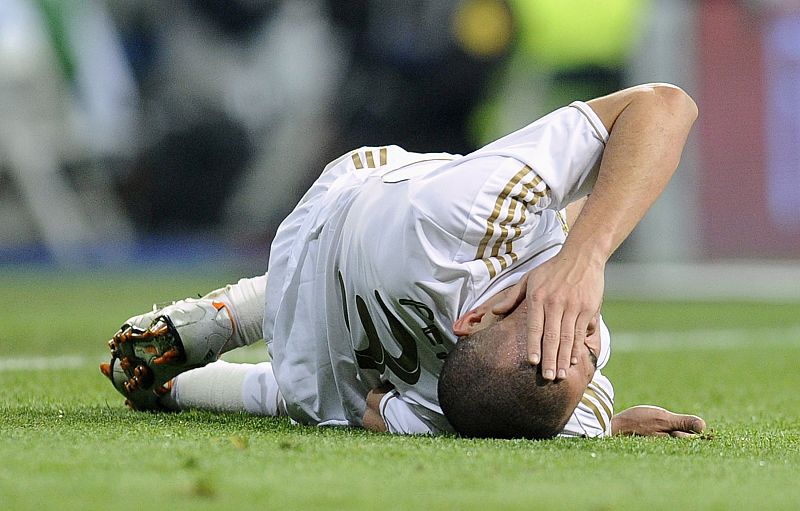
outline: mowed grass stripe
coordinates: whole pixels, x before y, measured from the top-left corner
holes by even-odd
[[[0,372],[17,371],[45,371],[66,369],[81,368],[88,366],[90,362],[87,357],[80,355],[63,355],[50,357],[46,356],[12,357],[0,357]]]
[[[612,351],[622,352],[653,351],[675,351],[719,349],[732,349],[751,346],[774,347],[800,346],[800,325],[785,328],[731,329],[704,329],[684,331],[674,331],[628,332],[612,333]],[[28,355],[8,357],[0,357],[0,372],[15,371],[42,371],[83,368],[96,365],[106,360],[106,356],[90,357],[78,353],[54,356],[42,356]],[[260,344],[228,353],[223,358],[230,362],[246,362],[255,363],[266,359],[263,345]]]
[[[612,353],[616,351],[625,352],[648,351],[675,351],[737,348],[750,346],[771,347],[800,346],[800,325],[786,327],[764,328],[698,329],[694,330],[674,331],[626,332],[615,333],[612,329],[611,334]]]

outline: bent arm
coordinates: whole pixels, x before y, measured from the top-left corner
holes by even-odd
[[[592,192],[574,222],[570,220],[570,233],[558,255],[526,274],[514,288],[509,299],[498,304],[493,310],[496,315],[506,313],[525,299],[528,305],[528,356],[532,364],[540,364],[544,379],[564,378],[571,361],[577,359],[577,349],[583,344],[590,321],[600,309],[604,287],[604,271],[607,260],[638,223],[663,190],[677,167],[688,134],[697,116],[697,108],[693,100],[678,87],[662,84],[653,84],[631,88],[587,102],[610,132]]]
[[[597,181],[580,215],[571,226],[570,234],[562,251],[563,256],[587,258],[587,264],[604,264],[639,222],[664,189],[677,167],[689,132],[698,114],[697,105],[681,88],[664,84],[650,84],[627,89],[607,96],[589,101],[588,105],[595,111],[610,133],[599,171]]]

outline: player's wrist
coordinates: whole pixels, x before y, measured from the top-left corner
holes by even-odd
[[[607,262],[610,256],[610,252],[603,245],[594,243],[593,239],[585,242],[571,242],[568,238],[560,253],[562,258],[572,261],[575,266],[579,266],[587,268],[604,269]]]

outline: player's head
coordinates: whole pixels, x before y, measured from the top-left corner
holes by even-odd
[[[539,366],[531,365],[527,359],[527,309],[523,304],[506,317],[489,316],[491,303],[478,309],[479,317],[473,316],[467,325],[456,323],[456,334],[462,334],[455,348],[448,356],[439,378],[439,401],[445,415],[459,434],[467,436],[505,438],[551,438],[561,431],[580,400],[595,371],[596,359],[588,347],[580,353],[579,362],[568,369],[566,378],[554,382],[543,379]]]

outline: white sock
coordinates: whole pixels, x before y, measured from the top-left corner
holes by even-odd
[[[270,362],[255,364],[246,375],[241,390],[242,399],[246,410],[252,414],[266,416],[286,415],[285,402],[281,394]]]
[[[212,299],[221,301],[227,305],[235,325],[235,332],[228,349],[255,343],[263,338],[263,318],[265,306],[265,299],[267,274],[257,277],[240,279],[236,284],[232,284],[208,293],[203,298]]]
[[[198,409],[225,412],[245,411],[244,405],[241,394],[242,384],[248,371],[252,364],[237,364],[225,362],[220,360],[200,368],[188,371],[179,375],[172,380],[172,387],[170,391],[170,397],[176,408],[181,410]]]
[[[169,396],[162,397],[162,403],[169,408],[181,410],[196,409],[224,412],[246,412],[257,415],[268,416],[285,415],[285,405],[269,362],[255,364],[231,363],[219,360],[204,367],[182,373],[172,380],[172,386]]]

